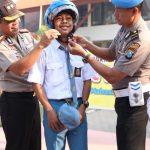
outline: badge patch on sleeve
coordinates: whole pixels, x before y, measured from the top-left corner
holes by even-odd
[[[128,49],[127,50],[125,56],[127,59],[132,59],[132,58],[137,51],[137,50],[140,46],[140,44],[138,43],[134,43],[136,42],[132,43]]]
[[[74,72],[74,76],[77,77],[81,77],[81,68],[79,68],[75,67]]]

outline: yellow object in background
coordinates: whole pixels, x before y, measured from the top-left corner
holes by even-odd
[[[115,97],[114,97],[112,92],[112,88],[111,84],[110,84],[103,78],[98,74],[93,78],[92,79],[92,84],[91,93],[89,98],[90,108],[103,109],[114,109],[114,107]],[[101,62],[106,65],[110,67],[113,66],[113,63],[107,62],[102,60]]]

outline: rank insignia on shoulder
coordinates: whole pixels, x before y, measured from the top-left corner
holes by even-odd
[[[138,30],[135,31],[132,31],[131,34],[131,39],[132,41],[140,37],[139,36]]]
[[[75,67],[74,72],[74,76],[77,77],[81,77],[81,68],[79,68]]]
[[[138,43],[132,43],[128,49],[127,50],[125,54],[125,57],[128,59],[132,59],[132,58],[137,51],[137,50],[140,46],[140,44]]]

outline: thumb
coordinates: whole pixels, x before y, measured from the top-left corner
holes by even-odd
[[[73,47],[75,46],[75,42],[70,39],[69,38],[69,42],[68,40],[70,46]]]

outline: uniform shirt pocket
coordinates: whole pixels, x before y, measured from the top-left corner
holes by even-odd
[[[63,64],[59,63],[55,62],[57,63],[52,62],[54,63],[47,63],[46,68],[46,80],[45,78],[46,82],[49,82],[47,83],[52,84],[54,86],[61,84],[64,82],[65,78],[63,66]]]

